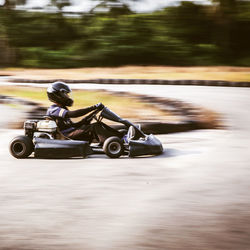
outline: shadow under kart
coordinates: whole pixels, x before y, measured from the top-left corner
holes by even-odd
[[[147,155],[160,155],[163,151],[163,147],[161,142],[152,134],[148,135],[144,134],[140,127],[120,117],[106,107],[104,107],[101,111],[97,110],[92,112],[88,119],[95,122],[103,127],[110,132],[113,136],[106,139],[102,146],[98,141],[95,143],[90,143],[86,141],[71,140],[66,138],[60,139],[56,139],[60,134],[55,121],[48,117],[44,120],[28,120],[24,123],[25,135],[15,137],[10,143],[10,153],[16,158],[26,158],[34,152],[34,156],[37,158],[59,158],[82,157],[97,153],[104,153],[111,158],[118,158],[122,155],[128,155],[129,157],[133,157]],[[115,129],[102,122],[103,118],[125,125],[125,129]]]

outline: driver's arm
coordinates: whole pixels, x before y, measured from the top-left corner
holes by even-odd
[[[66,114],[66,118],[74,118],[83,116],[92,111],[96,109],[95,106],[91,106],[91,107],[80,109],[79,109],[72,111],[68,111]]]
[[[70,111],[68,110],[65,116],[67,118],[74,118],[83,116],[94,110],[98,109],[100,110],[105,106],[101,103],[98,103],[98,104],[85,108],[72,111]]]

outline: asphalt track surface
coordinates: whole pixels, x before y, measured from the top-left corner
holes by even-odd
[[[223,130],[204,130],[159,136],[164,145],[164,154],[156,157],[109,159],[104,155],[92,156],[86,159],[50,160],[40,160],[32,158],[21,160],[14,159],[8,152],[8,144],[11,138],[23,131],[0,129],[0,156],[0,249],[30,250],[35,249],[91,249],[141,249],[145,250],[162,249],[250,249],[250,156],[249,152],[250,132],[250,88],[240,88],[177,86],[113,86],[77,85],[84,88],[100,88],[138,92],[182,100],[215,110],[221,113],[227,128]],[[0,121],[7,119],[11,113],[5,106],[0,106]]]

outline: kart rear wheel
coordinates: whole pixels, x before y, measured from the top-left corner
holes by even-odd
[[[17,136],[19,137],[15,137],[10,143],[10,148],[9,146],[10,152],[15,158],[26,158],[33,152],[34,146],[32,141],[29,137],[25,136]]]
[[[109,138],[105,140],[103,147],[105,154],[111,158],[119,158],[124,152],[124,148],[122,140],[118,137],[114,136],[113,137],[109,137]]]

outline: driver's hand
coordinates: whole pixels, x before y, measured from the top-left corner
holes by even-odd
[[[93,106],[98,110],[102,110],[104,107],[105,106],[101,103],[99,103]]]

